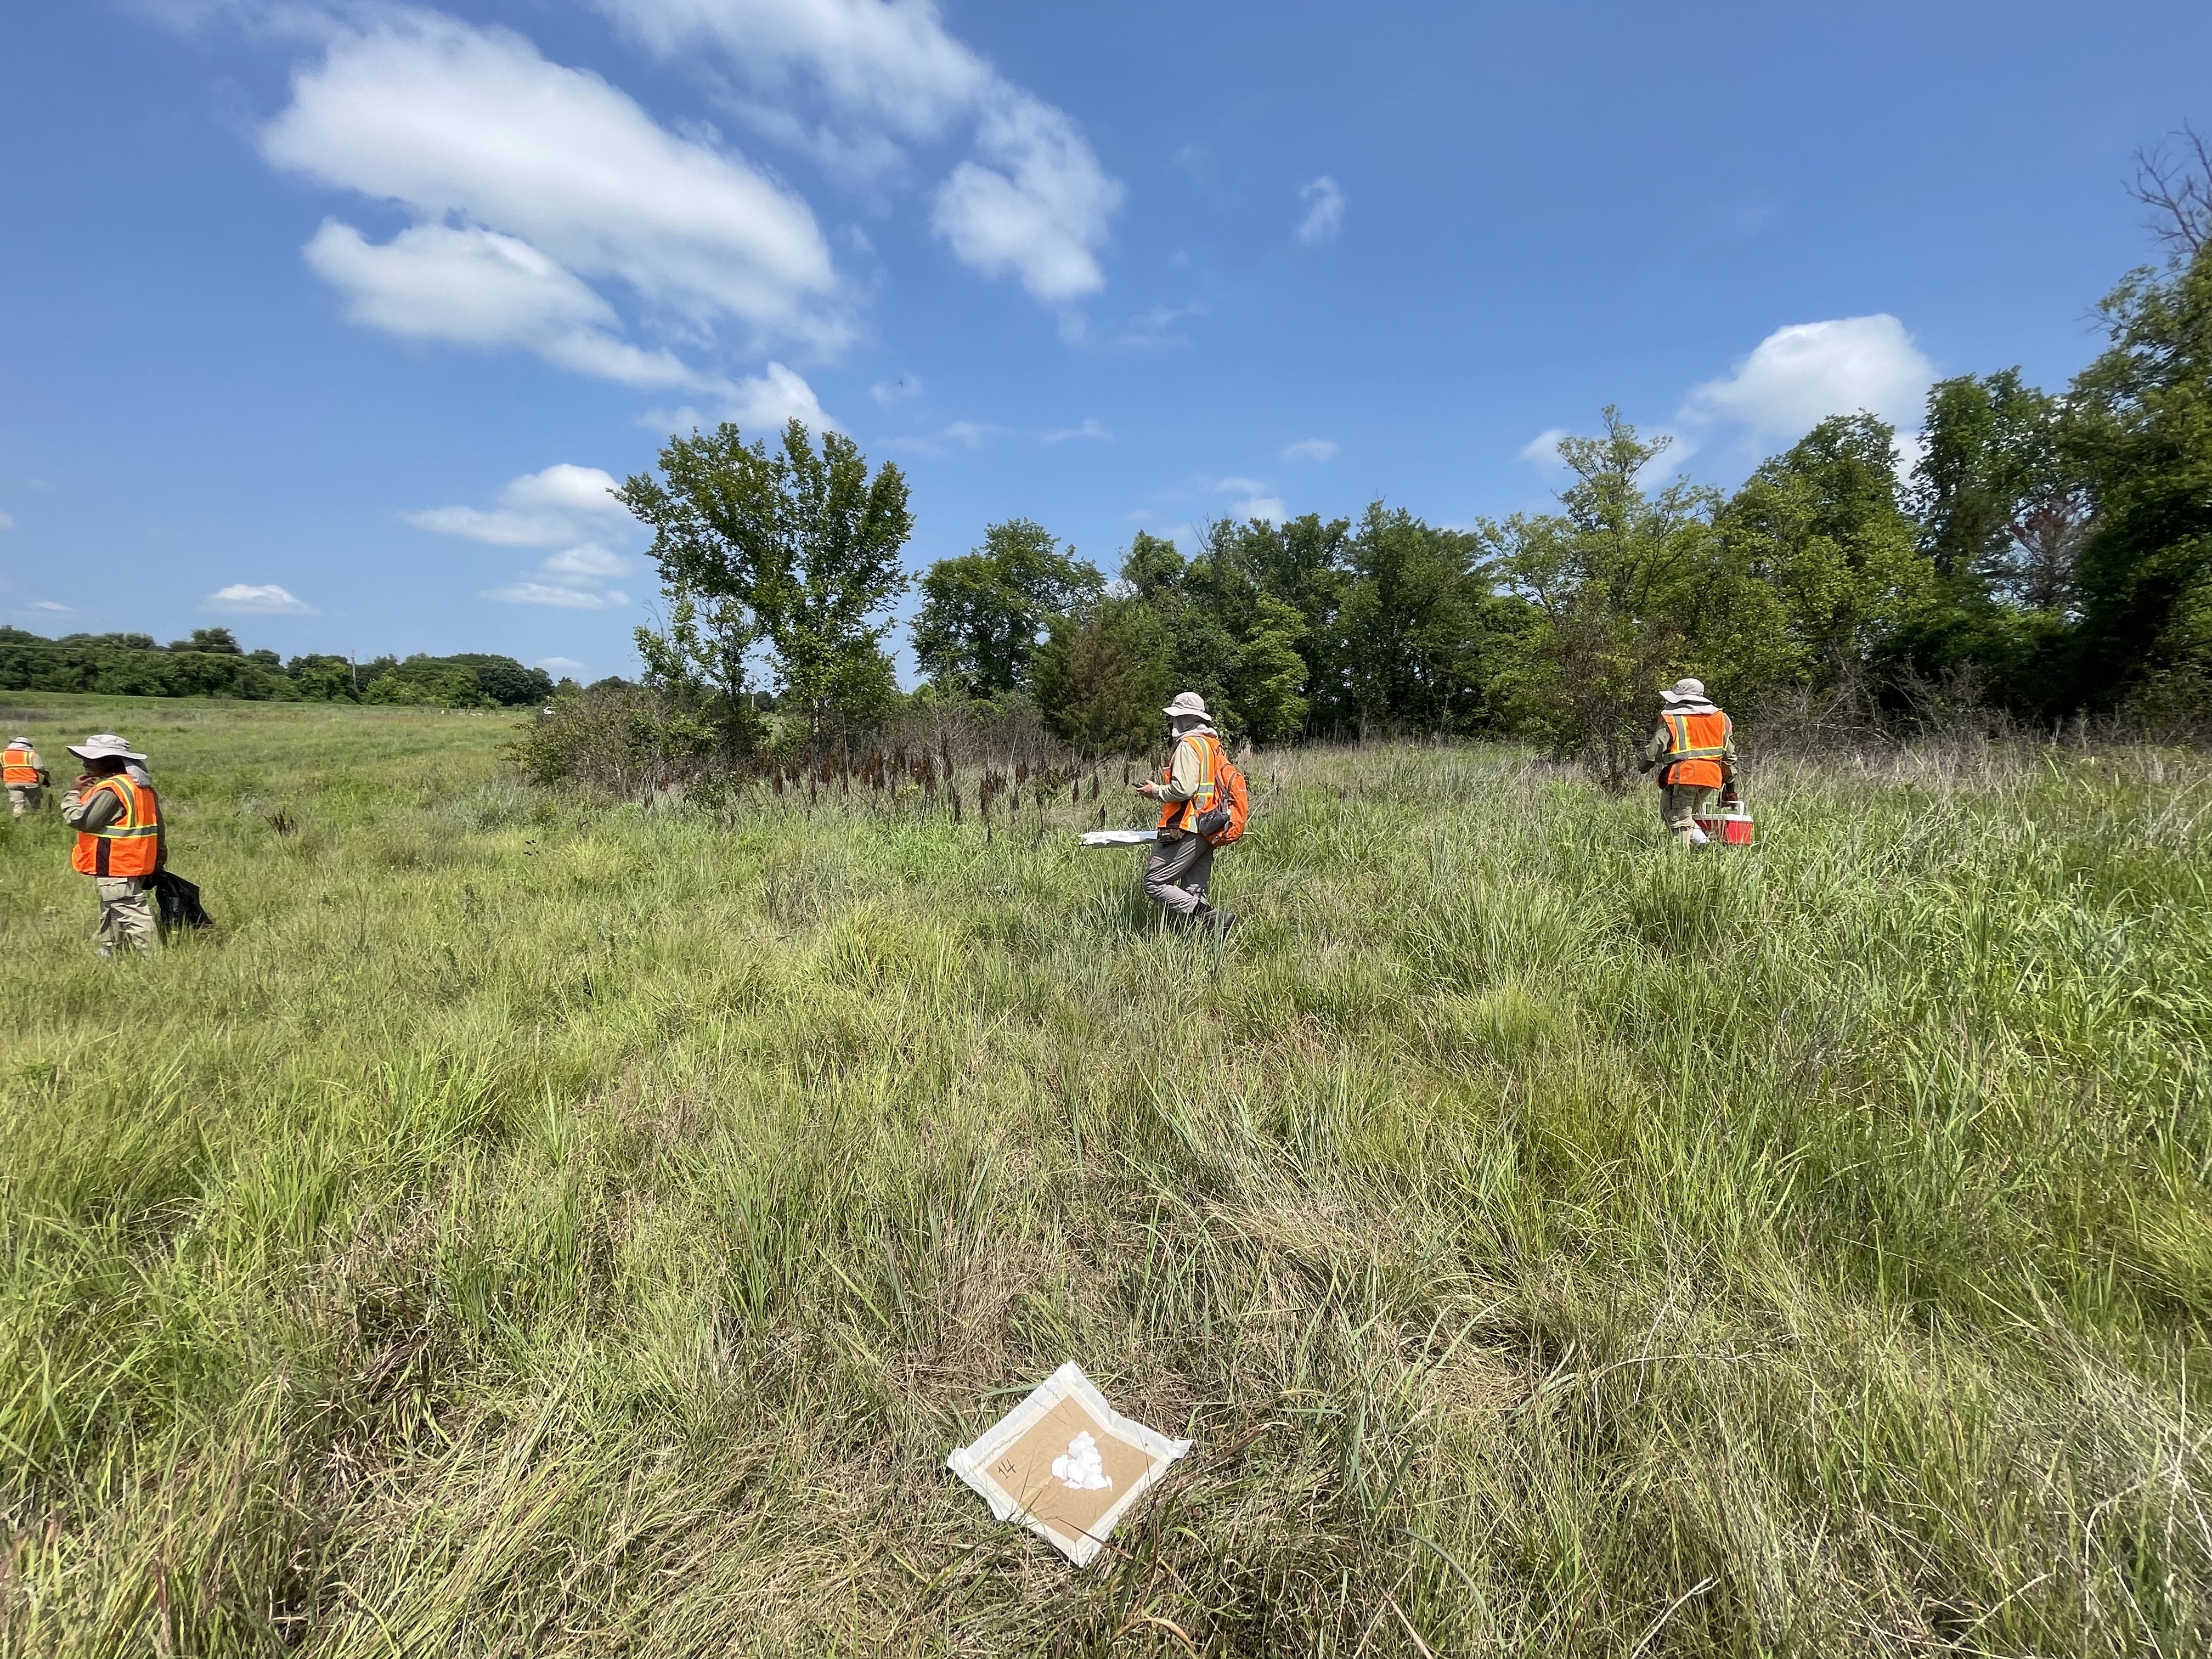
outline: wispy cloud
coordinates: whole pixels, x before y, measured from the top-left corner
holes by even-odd
[[[1569,429],[1563,427],[1556,427],[1545,429],[1527,443],[1517,453],[1517,459],[1522,461],[1549,467],[1559,465],[1558,448],[1560,442],[1571,434]]]
[[[1339,452],[1340,446],[1334,441],[1322,438],[1314,437],[1297,441],[1286,447],[1283,452],[1283,459],[1290,460],[1304,459],[1322,462],[1333,459]]]
[[[282,586],[275,584],[256,585],[236,583],[224,586],[204,599],[200,609],[209,613],[263,616],[305,616],[316,614],[311,607]]]
[[[956,447],[970,451],[978,451],[999,438],[1018,435],[1013,428],[994,423],[961,419],[951,421],[933,433],[897,436],[886,441],[890,447],[927,455],[943,455]]]
[[[1279,496],[1266,493],[1269,488],[1263,481],[1241,477],[1230,477],[1218,479],[1212,487],[1216,493],[1237,495],[1242,498],[1231,503],[1231,511],[1239,519],[1260,520],[1279,525],[1287,520],[1284,501]]]
[[[1189,344],[1188,337],[1176,325],[1187,319],[1206,316],[1208,308],[1201,302],[1194,301],[1180,305],[1159,305],[1128,319],[1112,343],[1115,348],[1138,349],[1164,349]]]
[[[1299,196],[1307,204],[1306,214],[1296,229],[1298,239],[1309,245],[1318,245],[1335,239],[1340,228],[1346,204],[1345,194],[1331,176],[1321,175],[1303,187]]]
[[[919,397],[922,392],[922,383],[918,376],[904,375],[896,379],[877,382],[870,387],[870,394],[880,407],[890,408]]]
[[[625,607],[629,602],[627,595],[618,591],[599,591],[557,584],[524,580],[485,592],[482,597],[499,602],[579,610],[600,611]]]
[[[1115,434],[1095,418],[1085,418],[1078,426],[1051,430],[1040,434],[1041,441],[1048,445],[1054,445],[1071,440],[1092,440],[1113,442]]]

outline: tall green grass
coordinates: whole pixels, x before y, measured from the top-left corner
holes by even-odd
[[[1660,847],[1656,814],[1502,750],[1388,748],[1258,757],[1254,833],[1218,863],[1217,896],[1245,919],[1224,950],[1156,928],[1131,854],[1075,849],[1061,809],[1042,838],[832,803],[647,811],[528,793],[511,780],[499,720],[381,711],[148,708],[49,698],[43,711],[149,744],[172,815],[173,855],[226,926],[150,961],[99,963],[58,823],[0,829],[8,915],[0,991],[0,1646],[19,1654],[1011,1654],[1778,1653],[2199,1654],[2212,1634],[2212,1500],[2201,1340],[2211,1300],[2212,780],[2186,758],[1961,750],[1765,770],[1758,849],[1690,859]],[[1104,1564],[1079,1574],[951,1480],[942,1459],[1068,1358],[1128,1412],[1200,1445]]]

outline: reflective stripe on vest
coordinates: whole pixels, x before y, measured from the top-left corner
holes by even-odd
[[[28,749],[11,746],[0,752],[0,781],[9,786],[35,786],[39,781],[38,769],[34,763],[33,751]]]
[[[1717,787],[1724,781],[1721,759],[1725,756],[1731,727],[1726,714],[1717,711],[1698,714],[1664,714],[1662,719],[1669,734],[1670,746],[1662,782],[1693,787]]]
[[[1158,827],[1163,830],[1173,827],[1189,831],[1194,829],[1196,818],[1213,807],[1216,791],[1218,740],[1209,732],[1194,732],[1178,741],[1197,744],[1200,758],[1200,778],[1199,787],[1188,801],[1164,801]],[[1171,785],[1173,778],[1173,755],[1163,772],[1163,782]]]
[[[101,877],[143,877],[153,875],[158,869],[161,830],[158,802],[152,787],[137,783],[124,773],[100,779],[81,799],[81,805],[105,789],[116,795],[123,811],[114,823],[101,830],[77,832],[72,861],[73,868],[80,873]]]

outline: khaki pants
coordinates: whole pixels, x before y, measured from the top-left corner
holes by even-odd
[[[1662,785],[1659,791],[1659,809],[1662,820],[1680,845],[1694,845],[1691,833],[1696,816],[1713,814],[1717,810],[1720,791],[1717,787],[1682,785]]]
[[[1201,836],[1188,832],[1173,842],[1156,842],[1148,858],[1143,884],[1146,896],[1164,908],[1171,918],[1189,919],[1203,911],[1215,848]]]
[[[6,787],[12,817],[20,818],[37,811],[42,802],[42,787],[37,785],[10,785]]]
[[[161,930],[151,896],[152,879],[148,878],[94,878],[100,905],[100,923],[94,937],[103,956],[112,955],[120,949],[149,953],[161,945]]]

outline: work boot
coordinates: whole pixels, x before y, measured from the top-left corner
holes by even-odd
[[[1237,915],[1232,913],[1208,907],[1198,919],[1200,925],[1210,931],[1218,939],[1224,939],[1237,921]]]

